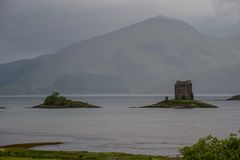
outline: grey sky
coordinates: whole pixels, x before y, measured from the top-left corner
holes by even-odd
[[[130,24],[138,22],[157,15],[164,15],[183,20],[193,25],[203,32],[215,35],[225,35],[234,33],[240,31],[240,1],[238,0],[0,0],[0,63],[11,61],[18,59],[35,57],[35,56],[43,54],[53,53],[70,44],[87,38],[114,30]]]

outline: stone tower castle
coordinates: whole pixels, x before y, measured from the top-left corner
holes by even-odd
[[[194,96],[192,90],[192,82],[190,80],[184,81],[180,81],[178,80],[175,85],[175,99],[178,100],[193,100],[194,98]]]

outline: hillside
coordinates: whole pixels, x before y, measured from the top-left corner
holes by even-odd
[[[205,90],[208,90],[208,93],[231,93],[236,94],[234,93],[239,93],[240,89],[239,81],[240,77],[239,69],[240,67],[240,63],[238,64],[230,65],[217,68],[218,69],[209,70],[209,71],[197,74],[193,79],[194,83],[196,88],[198,88],[199,92],[204,93]]]
[[[236,48],[236,49],[240,51],[240,33],[236,34],[233,35],[229,36],[228,36],[224,38],[223,37],[223,41],[231,45]]]
[[[206,36],[197,31],[195,28],[181,21],[165,17],[158,16],[129,26],[110,33],[79,42],[63,49],[54,55],[40,57],[30,60],[19,61],[7,64],[2,64],[0,68],[0,94],[44,94],[56,90],[63,93],[149,93],[153,92],[162,93],[172,93],[172,83],[178,79],[190,79],[194,78],[196,74],[206,72],[217,68],[235,64],[240,62],[240,56],[239,52],[229,45],[217,39]],[[202,91],[208,93],[208,86],[205,85],[206,89]],[[214,83],[217,79],[210,79]],[[202,86],[200,81],[199,87]]]

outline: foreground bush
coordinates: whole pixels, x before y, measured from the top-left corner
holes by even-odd
[[[193,146],[185,147],[182,149],[180,151],[183,156],[183,160],[240,160],[240,138],[239,138],[235,135],[231,135],[227,138],[221,140],[215,137],[209,136],[205,138],[202,138],[195,144]]]

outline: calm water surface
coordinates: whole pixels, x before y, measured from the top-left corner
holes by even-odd
[[[179,148],[196,142],[199,138],[210,134],[220,137],[225,137],[232,133],[239,134],[240,124],[240,102],[228,101],[214,101],[224,99],[225,96],[216,96],[211,95],[199,96],[198,99],[207,100],[207,102],[221,107],[217,109],[186,109],[182,110],[172,109],[132,109],[127,107],[136,106],[140,106],[154,103],[164,98],[160,95],[144,96],[131,96],[127,95],[117,96],[109,96],[76,96],[71,98],[76,100],[80,100],[104,107],[101,109],[35,109],[25,108],[40,104],[44,98],[31,96],[23,97],[0,97],[0,105],[8,108],[5,110],[0,110],[0,145],[19,143],[49,141],[63,141],[64,145],[39,147],[38,149],[61,150],[70,150],[105,151],[123,152],[147,154],[178,155]]]

